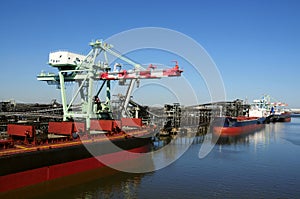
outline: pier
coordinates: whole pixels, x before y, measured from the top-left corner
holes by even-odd
[[[192,106],[181,106],[177,103],[171,104],[166,104],[163,110],[158,108],[152,108],[151,110],[153,114],[153,121],[159,126],[160,130],[160,135],[166,136],[167,135],[173,135],[178,133],[195,132],[199,134],[206,134],[210,123],[212,118],[220,116],[230,116],[235,117],[243,115],[247,115],[247,112],[251,105],[245,103],[241,100],[238,99],[233,101],[217,102],[201,104]]]

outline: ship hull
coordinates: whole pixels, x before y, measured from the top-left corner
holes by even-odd
[[[1,167],[0,174],[0,191],[5,192],[47,181],[51,181],[59,178],[93,170],[105,167],[121,164],[130,160],[138,158],[144,153],[149,151],[150,149],[151,138],[139,138],[131,137],[129,138],[121,138],[111,141],[107,140],[97,141],[87,144],[76,144],[73,146],[62,147],[45,150],[38,150],[33,152],[16,154],[5,156],[0,158],[0,163]],[[111,147],[112,142],[117,147]],[[127,151],[132,152],[128,155]]]
[[[285,113],[283,113],[279,115],[274,117],[274,122],[291,122],[291,114],[287,112]]]
[[[251,118],[243,117],[237,118],[239,119],[228,117],[222,118],[223,122],[221,123],[225,125],[219,125],[219,124],[213,127],[213,133],[218,136],[223,137],[234,136],[238,136],[254,132],[264,128],[264,118]]]
[[[280,118],[279,117],[278,122],[291,122],[291,117],[282,117],[284,118]]]

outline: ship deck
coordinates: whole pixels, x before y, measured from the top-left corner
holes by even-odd
[[[149,129],[145,128],[141,129],[137,129],[126,132],[126,134],[122,133],[118,134],[110,135],[101,134],[90,137],[89,138],[84,136],[80,138],[74,140],[70,140],[60,141],[58,140],[53,143],[46,143],[38,145],[21,143],[14,143],[13,147],[11,148],[6,148],[0,149],[0,157],[14,154],[31,152],[35,151],[39,151],[51,149],[68,147],[78,145],[86,144],[103,142],[108,141],[114,141],[123,139],[127,139],[131,137],[141,137],[149,134]]]

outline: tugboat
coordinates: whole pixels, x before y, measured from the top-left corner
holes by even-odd
[[[63,113],[62,121],[51,121],[44,123],[37,121],[8,124],[6,135],[0,138],[0,192],[5,192],[47,181],[52,181],[63,177],[94,170],[100,168],[123,163],[139,157],[144,153],[149,151],[152,137],[156,126],[141,116],[137,107],[134,114],[128,114],[128,107],[130,103],[134,84],[141,79],[158,79],[164,77],[179,77],[183,71],[179,69],[178,65],[172,68],[164,69],[157,69],[151,66],[146,69],[114,51],[111,45],[98,40],[89,44],[93,48],[87,56],[64,51],[49,53],[49,64],[58,69],[58,74],[42,72],[36,79],[46,82],[51,85],[55,85],[60,89]],[[118,114],[113,113],[111,106],[110,81],[119,81],[122,86],[126,80],[130,82]],[[132,70],[121,70],[122,64],[114,63],[114,67],[112,71],[107,58],[107,52],[132,66]],[[66,93],[65,83],[74,83],[79,86],[72,98],[68,103]],[[105,101],[101,101],[100,93],[106,85],[106,94]],[[93,86],[96,81],[102,82],[101,86],[96,93]],[[104,60],[96,61],[100,54],[104,54]],[[130,156],[125,156],[124,152],[132,152]],[[106,160],[105,164],[99,160]]]

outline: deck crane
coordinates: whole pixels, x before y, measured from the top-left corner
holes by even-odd
[[[130,101],[130,97],[134,87],[135,83],[141,79],[156,79],[164,77],[179,77],[183,71],[179,69],[177,61],[175,67],[167,69],[156,69],[156,67],[152,65],[145,69],[139,64],[121,55],[121,54],[114,50],[112,45],[106,43],[101,40],[96,40],[95,42],[91,42],[90,45],[93,49],[86,56],[65,51],[60,51],[49,53],[49,65],[58,68],[58,74],[41,72],[36,78],[41,81],[45,81],[51,85],[57,85],[59,89],[60,87],[63,110],[63,120],[66,121],[74,119],[85,120],[87,130],[90,130],[90,123],[91,119],[112,119],[110,103],[110,81],[123,81],[130,80],[123,104],[122,105],[122,117],[125,117],[126,109]],[[107,53],[108,53],[134,67],[130,70],[121,69],[121,65],[116,63],[113,72],[109,65]],[[78,84],[78,88],[71,100],[67,103],[66,90],[65,84],[68,82],[74,82]],[[105,84],[106,84],[106,99],[105,103],[101,103],[98,96]],[[95,96],[93,86],[95,81],[104,81]],[[74,104],[79,95],[81,100],[81,108],[79,109],[73,108],[75,104]],[[96,59],[102,52],[104,60],[96,62]]]

